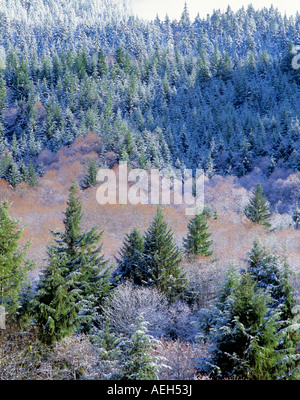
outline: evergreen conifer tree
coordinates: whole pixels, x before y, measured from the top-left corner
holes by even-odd
[[[291,358],[287,366],[289,371],[294,371],[298,361],[291,359],[298,352],[299,340],[298,335],[300,315],[295,296],[295,291],[290,282],[290,278],[292,273],[285,257],[279,257],[269,253],[262,247],[257,238],[254,243],[248,259],[248,272],[256,283],[257,287],[269,292],[270,298],[269,308],[277,310],[280,314],[280,329],[284,331],[284,335],[278,346],[278,350],[289,349],[288,352],[291,356]]]
[[[263,195],[263,190],[260,184],[258,183],[255,190],[249,203],[245,209],[245,214],[252,222],[263,225],[267,227],[271,226],[270,222],[269,222],[272,214],[270,213],[268,199]]]
[[[203,214],[199,213],[193,218],[189,220],[188,227],[188,232],[187,237],[183,239],[184,250],[188,253],[186,254],[195,255],[211,256],[213,253],[213,251],[208,249],[212,246],[213,241],[208,240],[212,234],[207,232],[208,225]]]
[[[215,306],[208,319],[209,323],[206,327],[208,334],[208,339],[212,344],[209,353],[209,357],[202,359],[198,369],[209,374],[213,377],[224,378],[232,377],[255,380],[286,379],[298,376],[297,368],[289,368],[295,366],[299,357],[292,353],[293,346],[286,340],[287,331],[282,329],[281,314],[278,309],[268,308],[272,300],[268,293],[257,287],[256,283],[251,277],[249,273],[238,275],[233,279],[232,269],[226,279]]]
[[[80,224],[82,217],[82,204],[77,192],[78,188],[75,184],[70,187],[64,222],[65,232],[52,232],[54,237],[54,242],[51,247],[50,260],[50,265],[52,264],[52,260],[63,268],[57,273],[69,283],[68,291],[72,294],[71,301],[77,311],[77,315],[70,321],[74,323],[74,328],[78,327],[82,331],[89,331],[97,317],[97,313],[104,297],[108,295],[111,287],[110,278],[110,268],[102,253],[102,244],[99,245],[103,232],[98,233],[95,226],[91,230],[82,232]],[[49,301],[55,301],[56,295],[52,290],[48,295]],[[41,286],[41,290],[47,293],[47,289]],[[38,296],[37,303],[42,302]],[[42,306],[37,305],[36,310]],[[55,335],[55,330],[51,335]],[[67,297],[68,292],[64,293]],[[70,325],[69,329],[73,329]]]
[[[108,73],[108,68],[106,62],[104,53],[102,49],[101,48],[99,52],[98,65],[98,70],[100,77],[102,77]]]
[[[103,230],[99,234],[95,226],[91,230],[83,233],[80,239],[80,255],[74,263],[75,270],[80,274],[78,287],[81,291],[82,303],[82,307],[80,311],[81,319],[81,330],[87,332],[90,330],[97,318],[97,313],[99,313],[103,301],[108,295],[112,287],[111,280],[111,268],[109,265],[102,252],[103,243],[100,242],[103,235]]]
[[[13,162],[8,166],[5,176],[5,177],[12,187],[13,188],[15,189],[18,183],[19,184],[21,181],[21,175],[17,164],[15,161],[11,161]]]
[[[272,174],[275,169],[276,165],[276,160],[273,154],[271,154],[271,155],[268,167],[267,168],[267,175],[268,177]]]
[[[86,168],[87,172],[83,179],[82,187],[85,189],[89,187],[93,187],[96,186],[97,182],[97,174],[99,169],[99,165],[95,159],[92,159],[87,163]]]
[[[122,282],[124,279],[128,279],[132,280],[135,284],[142,284],[141,280],[139,276],[139,268],[142,262],[143,258],[144,239],[139,230],[135,228],[131,233],[126,235],[121,249],[117,258],[118,267],[115,274],[116,278]]]
[[[20,305],[20,296],[23,284],[25,284],[29,271],[33,269],[33,264],[30,260],[26,260],[26,256],[30,243],[31,242],[27,242],[24,247],[20,247],[19,243],[22,237],[25,227],[20,227],[18,220],[11,218],[9,214],[10,206],[5,200],[0,206],[0,305],[4,307],[8,315],[13,315],[18,309]]]
[[[106,315],[105,318],[102,329],[100,330],[93,328],[90,336],[91,340],[96,346],[97,352],[99,352],[101,359],[99,366],[100,371],[101,375],[104,379],[108,379],[116,373],[118,369],[117,364],[122,355],[122,351],[120,345],[124,339],[122,335],[117,335],[112,331],[109,320]]]
[[[138,271],[142,284],[149,286],[155,286],[168,298],[170,302],[174,301],[178,298],[183,295],[187,283],[183,272],[180,266],[181,260],[180,250],[179,249],[174,242],[173,234],[169,229],[167,223],[165,222],[162,209],[158,206],[156,214],[150,226],[144,236],[143,262]]]
[[[112,376],[112,379],[125,380],[157,380],[159,371],[158,358],[151,355],[151,349],[156,341],[148,333],[147,324],[142,315],[137,318],[133,335],[129,340],[125,340],[120,345],[123,349],[123,353],[117,366],[119,366],[118,371],[115,375]]]
[[[258,239],[255,239],[251,250],[249,254],[247,271],[255,281],[258,287],[264,290],[268,290],[272,300],[270,306],[274,308],[281,307],[281,319],[286,321],[294,317],[293,309],[297,305],[294,296],[294,290],[289,281],[292,274],[289,266],[285,258],[276,256],[268,252],[265,248],[261,246]]]
[[[4,80],[1,72],[0,75],[0,120],[2,123],[3,117],[3,110],[5,105],[6,99],[5,81]]]
[[[78,257],[79,251],[78,243],[80,239],[82,229],[80,225],[81,220],[83,216],[82,209],[82,204],[80,199],[77,193],[77,186],[73,184],[69,190],[69,194],[67,202],[67,207],[64,213],[65,217],[63,221],[64,227],[65,228],[64,232],[52,232],[56,243],[56,251],[59,253],[65,253],[68,259],[71,263]]]
[[[68,269],[65,256],[57,254],[54,248],[50,246],[48,250],[49,263],[41,278],[35,295],[33,301],[33,311],[39,332],[40,339],[47,344],[50,345],[70,334],[75,333],[79,326],[80,322],[79,313],[81,304],[79,300],[80,290],[76,288],[75,274],[68,274]]]
[[[210,80],[211,79],[211,75],[209,67],[209,64],[206,51],[202,49],[200,51],[198,63],[198,73],[200,81],[201,82],[206,82]]]
[[[27,183],[28,182],[30,186],[31,187],[35,187],[37,184],[37,173],[35,171],[34,167],[32,163],[30,163],[28,167]]]

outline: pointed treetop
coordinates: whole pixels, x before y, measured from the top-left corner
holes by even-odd
[[[188,8],[186,0],[185,2],[183,12],[181,16],[180,23],[186,26],[189,26],[191,24]]]
[[[74,235],[74,238],[80,234],[81,229],[80,222],[82,218],[82,203],[79,196],[78,197],[78,192],[79,188],[76,184],[72,184],[69,190],[69,195],[67,203],[67,207],[65,212],[65,216],[64,223],[67,235],[70,234]]]
[[[262,187],[260,183],[258,183],[254,191],[249,203],[245,209],[245,214],[252,222],[263,225],[267,227],[271,226],[270,222],[269,222],[272,215],[270,212],[270,207],[269,203],[267,199],[264,195]]]

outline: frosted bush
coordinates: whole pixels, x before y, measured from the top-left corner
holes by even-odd
[[[107,315],[112,331],[118,335],[122,334],[128,337],[133,334],[132,327],[137,317],[143,312],[144,320],[148,322],[147,327],[150,335],[158,339],[164,337],[179,338],[183,340],[193,340],[196,333],[192,324],[193,316],[191,311],[186,303],[179,301],[169,306],[165,297],[154,288],[138,287],[128,282],[118,287],[114,295],[103,307],[104,312],[100,322],[101,328],[103,330],[104,319]]]
[[[168,333],[170,337],[176,339],[180,338],[181,340],[188,341],[194,341],[197,331],[195,327],[192,323],[193,319],[193,315],[188,305],[182,301],[178,301],[170,306],[168,313],[169,322],[168,329]]]
[[[143,313],[145,321],[149,322],[148,326],[149,334],[157,338],[159,338],[165,334],[168,324],[168,320],[167,316],[168,312],[168,304],[166,298],[154,288],[136,287],[132,284],[128,282],[118,287],[114,295],[104,306],[104,315],[107,316],[112,330],[117,333],[127,336],[131,336],[133,334],[132,327],[137,317],[142,313]]]

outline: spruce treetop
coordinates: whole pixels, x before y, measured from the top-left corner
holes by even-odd
[[[254,190],[251,198],[248,204],[245,209],[245,214],[252,222],[263,225],[267,227],[271,227],[270,220],[272,214],[270,211],[270,206],[268,201],[266,197],[264,196],[262,187],[260,183],[258,183],[255,190]]]
[[[163,211],[161,207],[157,207],[157,211],[150,226],[149,227],[144,236],[143,261],[139,270],[142,282],[147,285],[153,285],[157,286],[158,290],[165,294],[171,302],[183,294],[186,284],[185,274],[183,272],[180,266],[182,259],[180,250],[174,241],[173,233],[169,228],[167,223],[164,219]]]
[[[188,232],[187,237],[183,239],[183,245],[186,252],[190,255],[195,255],[212,256],[213,252],[210,248],[213,243],[214,242],[208,239],[211,237],[211,233],[208,233],[207,230],[209,228],[203,213],[197,213],[193,218],[189,220],[188,225]]]

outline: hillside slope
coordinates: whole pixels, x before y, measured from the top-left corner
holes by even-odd
[[[28,255],[36,260],[39,266],[34,275],[35,279],[45,262],[46,248],[51,239],[50,230],[62,229],[63,214],[70,185],[74,182],[80,182],[84,172],[84,162],[91,158],[99,158],[99,152],[101,148],[101,141],[97,135],[90,133],[85,138],[79,137],[70,147],[61,149],[55,154],[46,150],[39,156],[45,167],[45,175],[39,179],[39,185],[32,190],[24,183],[19,184],[14,191],[4,180],[0,180],[0,200],[6,199],[12,204],[11,211],[12,216],[21,219],[21,225],[27,225],[23,238],[24,241],[31,238],[32,242]],[[263,175],[258,168],[255,174],[242,179],[216,176],[205,182],[205,204],[217,211],[218,219],[209,219],[210,232],[212,232],[214,257],[217,261],[218,268],[225,271],[233,260],[237,265],[245,258],[246,254],[251,248],[254,238],[258,236],[266,246],[278,252],[286,252],[291,265],[296,272],[300,272],[300,232],[291,227],[287,226],[291,221],[291,217],[287,214],[275,214],[273,218],[273,226],[278,227],[272,232],[268,232],[265,228],[255,225],[244,216],[242,211],[248,201],[251,191],[257,180],[261,181]],[[102,206],[97,203],[96,196],[97,187],[80,191],[83,204],[83,228],[89,228],[95,225],[101,230],[105,229],[103,250],[105,255],[113,261],[122,243],[124,234],[137,227],[144,231],[152,220],[155,212],[155,206],[149,205],[108,205]],[[177,243],[181,246],[183,236],[186,235],[188,218],[183,207],[171,205],[165,207],[165,217],[174,232]],[[296,190],[299,185],[299,176],[295,174],[289,175],[284,181],[278,172],[274,173],[274,177],[269,179],[269,190],[273,189],[274,193],[270,191],[267,195],[276,200],[276,188],[280,183],[282,187],[288,186],[293,194],[292,186]],[[114,169],[118,169],[113,153],[107,153],[105,160]],[[284,203],[285,198],[280,199],[277,192],[277,202]],[[287,205],[290,197],[286,196]],[[266,181],[262,183],[267,187]]]

